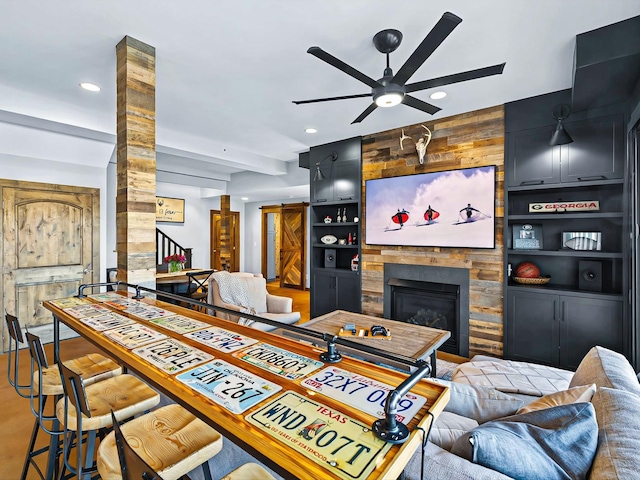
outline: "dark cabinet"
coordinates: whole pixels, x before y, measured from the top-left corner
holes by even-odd
[[[357,313],[361,312],[360,289],[360,275],[338,272],[318,270],[312,272],[311,307],[312,317],[319,316],[337,310],[345,310]]]
[[[549,292],[530,291],[525,288],[511,288],[507,294],[506,357],[514,360],[546,364],[566,369],[575,370],[584,356],[593,346],[598,345],[620,352],[624,350],[623,332],[622,301],[591,297],[587,295],[566,295]]]
[[[508,137],[508,161],[510,165],[507,183],[511,187],[557,184],[562,183],[622,179],[624,171],[624,114],[615,114],[580,121],[564,123],[565,129],[573,139],[573,143],[553,147],[548,144],[555,127],[543,127],[510,133]]]
[[[311,317],[313,318],[337,309],[352,311],[357,313],[361,311],[361,283],[357,259],[359,259],[361,234],[359,218],[361,214],[360,194],[361,188],[361,139],[358,137],[311,148],[310,153],[310,180],[311,190],[310,207],[311,225],[310,240],[311,280],[310,284],[311,296]],[[322,173],[323,179],[316,178],[318,167]],[[331,253],[331,263],[325,260],[327,252]]]

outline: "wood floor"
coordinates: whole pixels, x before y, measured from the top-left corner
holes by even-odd
[[[5,375],[5,379],[0,380],[0,404],[3,410],[0,423],[3,439],[0,451],[0,480],[15,480],[19,479],[23,464],[34,419],[31,413],[28,399],[20,398],[6,380],[7,364],[7,355],[0,355],[0,374]],[[301,323],[310,320],[309,292],[287,288],[280,288],[278,282],[271,282],[266,286],[271,294],[287,296],[293,298],[293,311],[301,311]],[[74,358],[92,352],[101,352],[82,338],[75,338],[61,342],[61,356],[62,360]],[[27,350],[22,350],[20,356],[20,377],[25,383],[28,379],[30,366],[30,358]],[[451,355],[438,353],[438,357],[453,362],[459,363],[465,359]],[[29,470],[28,480],[39,478],[33,467]],[[45,349],[49,359],[53,358],[52,345],[46,345]],[[41,433],[38,446],[44,446],[48,439]],[[44,471],[46,459],[42,456],[38,463]]]

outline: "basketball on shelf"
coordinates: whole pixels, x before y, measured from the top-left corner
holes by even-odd
[[[540,269],[533,263],[528,261],[518,264],[515,270],[515,276],[521,278],[536,278],[540,277]]]

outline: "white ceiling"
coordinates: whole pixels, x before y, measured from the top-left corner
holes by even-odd
[[[640,0],[325,0],[312,2],[297,0],[1,0],[0,9],[0,153],[105,167],[112,157],[115,140],[115,47],[125,34],[156,47],[158,170],[183,172],[239,196],[262,190],[250,200],[282,198],[302,192],[303,185],[270,184],[274,176],[285,176],[288,163],[311,146],[426,121],[571,87],[575,35],[640,14]],[[291,101],[369,92],[370,88],[305,52],[315,44],[374,79],[382,76],[386,58],[375,50],[371,40],[377,31],[392,27],[404,33],[403,43],[391,56],[391,66],[396,72],[446,10],[464,20],[411,78],[412,82],[506,62],[504,74],[444,87],[448,94],[444,100],[429,101],[430,89],[414,95],[443,109],[433,117],[404,105],[389,109],[377,109],[359,125],[350,124],[369,104],[368,98],[296,106]],[[81,81],[97,83],[103,90],[93,94],[78,88]],[[314,136],[303,132],[310,125],[319,130]]]

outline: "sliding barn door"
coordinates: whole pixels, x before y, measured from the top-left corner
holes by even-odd
[[[280,287],[286,287],[297,288],[302,290],[306,287],[305,270],[306,221],[306,203],[290,204],[282,206],[281,215],[281,262]]]

